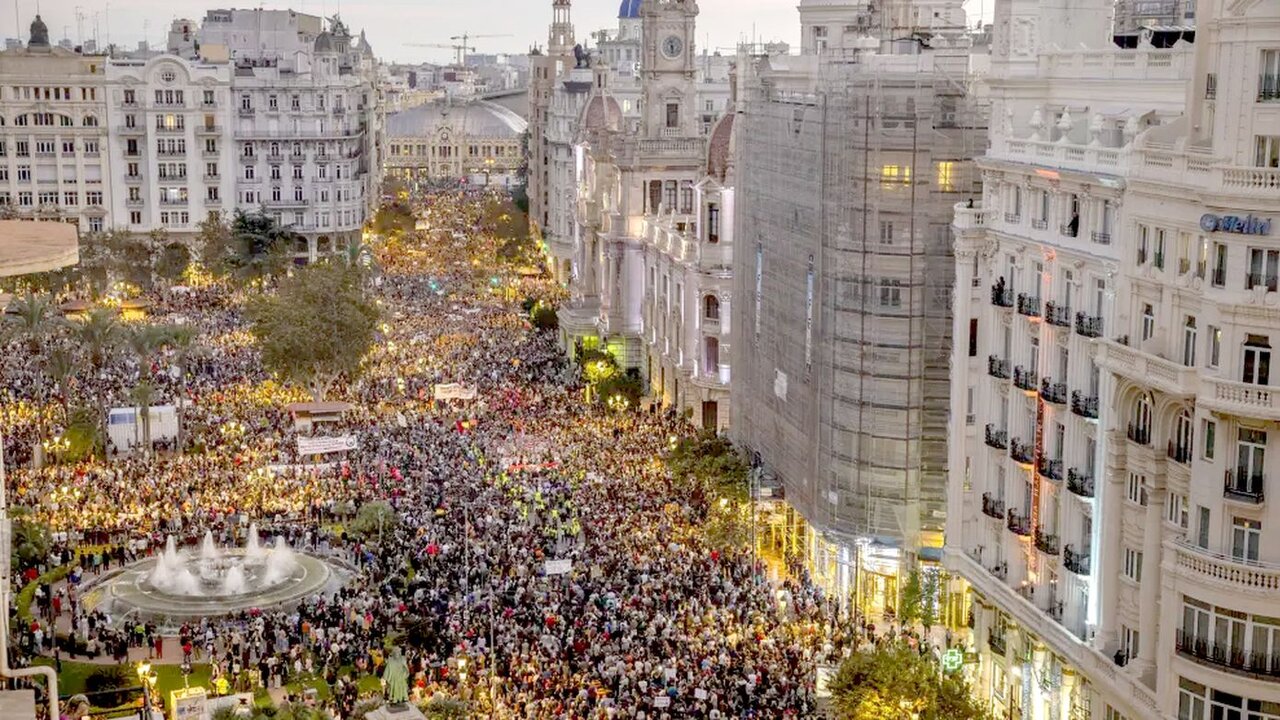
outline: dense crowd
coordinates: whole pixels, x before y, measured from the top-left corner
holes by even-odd
[[[154,359],[162,395],[187,398],[185,451],[30,467],[35,422],[57,428],[56,400],[28,364],[1,360],[6,432],[12,434],[10,499],[56,531],[59,542],[47,565],[73,565],[70,581],[38,588],[35,619],[22,630],[21,645],[31,653],[53,651],[59,627],[65,636],[56,652],[81,657],[124,657],[132,646],[163,654],[165,634],[177,635],[181,656],[163,661],[208,662],[225,688],[283,687],[300,676],[320,675],[335,689],[330,712],[348,718],[356,707],[354,676],[379,672],[389,637],[407,651],[416,698],[444,694],[468,701],[480,716],[506,718],[787,718],[811,713],[815,668],[847,651],[857,634],[813,586],[802,579],[768,582],[749,550],[712,548],[697,528],[715,507],[677,492],[660,456],[688,428],[672,416],[605,412],[585,406],[575,371],[563,361],[554,333],[534,331],[519,304],[526,296],[555,300],[557,291],[514,271],[493,271],[501,241],[487,231],[484,194],[438,193],[420,199],[419,210],[431,228],[382,248],[373,292],[385,311],[385,323],[364,375],[335,389],[333,395],[356,406],[327,432],[356,434],[360,446],[326,468],[310,466],[297,457],[293,422],[283,405],[302,398],[264,373],[239,310],[244,298],[217,285],[154,292],[152,314],[160,322],[175,314],[199,329],[198,350],[180,364],[171,350]],[[197,620],[172,629],[112,616],[86,599],[85,585],[104,571],[155,551],[169,534],[190,545],[207,530],[221,543],[241,544],[249,521],[303,549],[334,554],[356,571],[337,596],[311,598],[297,607]],[[140,371],[135,359],[119,357],[74,381],[74,392],[104,407],[123,401]],[[375,535],[344,532],[352,510],[376,499],[391,503],[396,521]],[[433,387],[454,382],[480,391],[474,401],[436,401]],[[570,561],[567,574],[547,561]]]

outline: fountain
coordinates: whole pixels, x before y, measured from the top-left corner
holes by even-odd
[[[341,562],[326,560],[295,550],[280,535],[266,542],[261,536],[256,525],[250,525],[243,547],[218,547],[212,532],[206,532],[198,546],[180,550],[174,537],[167,538],[163,550],[152,557],[141,560],[95,583],[103,589],[99,608],[120,618],[136,615],[163,620],[202,618],[257,608],[293,605],[307,597],[336,591],[350,574]]]

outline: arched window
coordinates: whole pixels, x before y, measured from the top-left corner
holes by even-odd
[[[1149,445],[1151,440],[1152,403],[1149,396],[1143,394],[1135,404],[1132,419],[1128,427],[1128,439],[1143,445]]]
[[[1185,464],[1190,463],[1193,444],[1193,419],[1189,411],[1184,410],[1177,416],[1172,436],[1169,441],[1168,457],[1177,462]]]
[[[83,119],[83,127],[98,127],[98,120],[96,116],[90,115],[86,115]]]
[[[707,294],[704,298],[703,304],[704,310],[704,319],[718,321],[720,318],[720,304],[718,298],[714,295]]]
[[[707,375],[718,375],[719,371],[719,340],[715,337],[706,337],[704,341],[704,363]]]

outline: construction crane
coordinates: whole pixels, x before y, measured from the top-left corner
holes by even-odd
[[[467,50],[473,50],[473,48],[469,48],[463,45],[433,43],[435,44],[413,43],[405,43],[406,46],[423,48],[444,49],[449,49],[458,53],[458,64],[462,66],[463,57]]]
[[[468,47],[470,40],[480,38],[504,38],[515,37],[510,34],[494,34],[476,35],[465,33],[459,36],[454,36],[449,39],[456,41],[461,41],[461,47],[466,49],[460,50],[459,65],[464,64],[466,50],[475,51],[475,47]]]

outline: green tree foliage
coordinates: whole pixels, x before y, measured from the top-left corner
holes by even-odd
[[[904,644],[893,644],[867,652],[855,652],[843,661],[831,685],[837,720],[989,720],[989,715],[975,699],[963,678],[956,675],[942,675],[938,666],[931,656],[922,656],[919,651]]]
[[[398,522],[398,517],[390,504],[384,501],[376,501],[361,505],[355,517],[347,526],[347,532],[357,537],[370,538],[377,538],[380,532],[385,533],[392,531]]]
[[[427,702],[424,708],[426,717],[430,720],[460,720],[469,716],[468,703],[459,699],[440,695],[436,695]]]
[[[397,199],[380,206],[375,215],[372,226],[373,231],[379,235],[386,237],[395,237],[413,232],[416,226],[416,219],[412,208],[406,201]]]
[[[29,353],[36,355],[40,353],[45,343],[64,323],[60,310],[50,295],[28,293],[13,300],[8,309],[7,331],[13,338],[25,340]]]
[[[87,407],[78,407],[70,410],[68,414],[67,427],[63,435],[68,445],[63,454],[64,460],[74,463],[79,462],[93,455],[105,455],[105,436],[103,425],[105,414],[101,408]]]
[[[158,276],[171,284],[177,284],[181,281],[184,272],[192,260],[192,253],[185,244],[178,242],[170,242],[160,249],[155,264],[155,271]]]
[[[198,236],[205,264],[214,272],[244,283],[275,277],[283,273],[299,243],[299,236],[291,230],[276,223],[272,217],[260,212],[237,211],[229,225],[220,217],[211,217],[202,222]]]
[[[137,678],[132,677],[127,665],[105,665],[95,669],[85,679],[85,689],[91,696],[92,704],[97,707],[114,708],[126,704],[137,692],[131,689],[137,686]]]
[[[616,373],[598,383],[596,387],[598,399],[610,407],[626,409],[636,409],[643,394],[643,384],[637,372],[632,371],[625,373]],[[626,401],[619,405],[619,398]]]
[[[543,305],[538,305],[531,311],[531,322],[534,328],[541,330],[556,330],[558,327],[558,316],[556,310],[551,307]]]
[[[354,378],[373,343],[380,314],[378,307],[363,297],[360,273],[342,263],[320,263],[303,268],[281,282],[277,294],[256,296],[248,305],[248,314],[265,366],[286,380],[306,387],[317,402],[323,400],[330,386],[340,376]]]
[[[95,370],[100,369],[121,346],[124,339],[124,327],[120,324],[115,311],[105,308],[94,308],[74,326],[74,334],[89,354],[90,363]]]
[[[20,569],[37,567],[46,562],[51,548],[51,536],[48,528],[32,517],[29,511],[23,508],[11,508],[9,514],[12,521],[11,528],[11,551],[13,567]]]
[[[668,455],[667,464],[675,478],[689,480],[708,490],[716,497],[725,497],[735,503],[745,502],[749,496],[748,477],[749,468],[742,456],[728,439],[711,430],[704,429],[694,436],[680,439]]]

